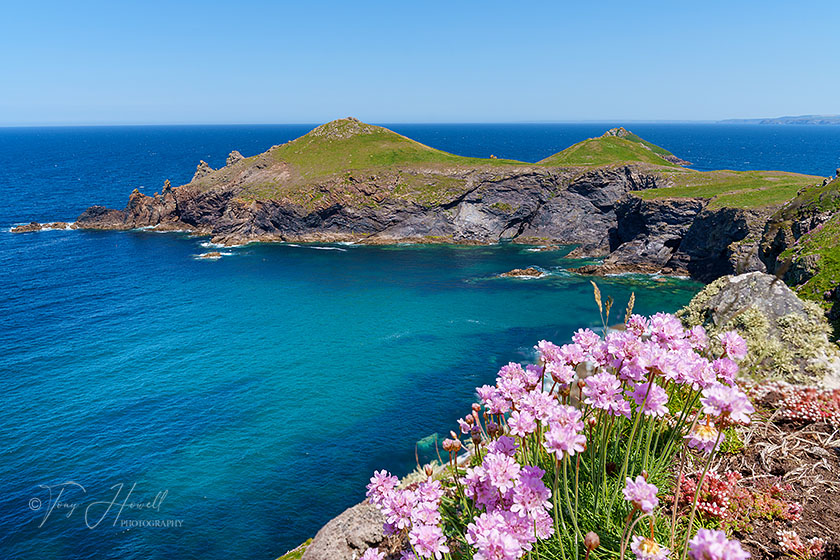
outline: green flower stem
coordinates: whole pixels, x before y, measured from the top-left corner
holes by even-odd
[[[568,456],[564,456],[563,463],[564,492],[566,505],[569,510],[575,532],[575,558],[578,558],[578,539],[583,540],[583,536],[578,528],[577,519],[577,514],[576,509],[572,508],[568,486],[568,469],[567,465],[569,460]]]
[[[688,551],[689,539],[693,527],[693,523],[696,511],[696,507],[705,477],[714,457],[723,432],[719,430],[715,443],[705,464],[703,472],[697,484],[697,487],[694,495],[691,512],[689,518],[687,532],[683,549],[681,560],[685,560]]]
[[[643,410],[647,402],[653,383],[653,372],[652,372],[648,379],[648,387],[642,404],[636,409],[636,416],[626,448],[621,471],[618,479],[620,484],[623,481],[626,475],[631,447],[633,446],[634,440],[641,418],[643,415],[641,411]],[[613,506],[615,502],[615,498],[617,494],[614,494],[610,502],[608,511],[612,511]]]

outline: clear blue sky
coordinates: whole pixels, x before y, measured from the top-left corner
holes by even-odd
[[[5,2],[0,17],[0,124],[229,123],[313,123],[350,115],[372,122],[492,122],[570,120],[713,120],[726,118],[840,113],[840,1],[667,1],[527,2],[409,1],[365,2],[310,1],[90,2],[76,0],[56,2]]]

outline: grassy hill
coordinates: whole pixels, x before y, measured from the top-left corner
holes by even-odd
[[[271,151],[274,158],[292,165],[303,179],[314,179],[352,170],[388,168],[395,166],[451,165],[456,166],[486,166],[523,165],[523,163],[511,160],[472,158],[459,156],[429,147],[382,127],[370,125],[353,119],[340,119],[320,126],[303,136]]]
[[[668,198],[703,198],[710,199],[710,208],[734,207],[739,208],[755,208],[779,206],[796,196],[799,190],[821,181],[821,177],[778,171],[739,171],[725,170],[702,172],[681,168],[668,170],[662,169],[659,173],[667,180],[671,182],[673,186],[637,192],[640,197],[649,200]]]
[[[585,140],[570,147],[539,162],[540,165],[561,167],[582,166],[593,167],[628,162],[644,163],[667,167],[677,167],[677,165],[662,158],[661,155],[673,155],[666,150],[645,141],[633,134],[632,137],[604,136]]]

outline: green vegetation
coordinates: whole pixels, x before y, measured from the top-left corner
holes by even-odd
[[[737,208],[754,208],[780,205],[794,197],[799,190],[820,180],[820,177],[777,171],[738,171],[726,170],[703,172],[681,168],[661,171],[663,178],[672,183],[673,186],[641,191],[636,194],[646,200],[664,198],[702,198],[711,199],[710,208],[732,207]]]
[[[830,307],[830,303],[823,298],[825,293],[840,285],[840,213],[835,213],[827,222],[802,236],[794,246],[789,248],[780,255],[778,260],[782,262],[792,260],[792,269],[796,268],[800,269],[800,276],[806,281],[794,287],[801,297],[820,303],[826,309]]]
[[[277,559],[278,560],[300,560],[302,557],[306,549],[311,543],[313,539],[308,539],[307,541]]]
[[[290,164],[303,179],[313,179],[351,170],[363,170],[401,166],[453,165],[458,166],[500,166],[523,163],[511,160],[472,158],[458,156],[429,147],[384,128],[366,124],[350,119],[343,119],[328,123],[293,141],[276,148],[272,153],[275,159]]]
[[[539,162],[539,164],[547,166],[599,166],[630,162],[638,162],[667,167],[677,167],[676,165],[665,160],[658,154],[667,155],[671,154],[660,147],[658,153],[647,147],[648,142],[642,143],[625,138],[613,136],[602,136],[602,137],[585,140],[576,144]]]

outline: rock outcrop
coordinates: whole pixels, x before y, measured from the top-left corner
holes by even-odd
[[[545,273],[537,268],[531,267],[523,269],[514,269],[508,272],[500,274],[501,277],[516,277],[537,278],[542,277]]]
[[[196,181],[208,176],[212,174],[214,170],[203,160],[200,160],[193,177],[191,181]]]
[[[821,309],[814,303],[803,301],[777,277],[758,272],[734,276],[725,276],[712,283],[691,300],[689,305],[676,314],[688,325],[703,325],[715,341],[714,335],[734,329],[744,337],[750,349],[748,358],[742,365],[742,374],[757,379],[779,379],[793,383],[820,384],[830,387],[840,387],[840,351],[829,339],[830,327]]]
[[[57,230],[76,229],[76,225],[74,223],[60,222],[45,223],[31,222],[27,224],[11,228],[11,233],[28,233],[46,230]]]
[[[384,517],[378,509],[367,502],[363,502],[346,510],[337,517],[333,519],[320,529],[303,554],[302,560],[357,560],[369,547],[381,547],[381,552],[386,552],[389,547],[389,539],[383,532]]]

